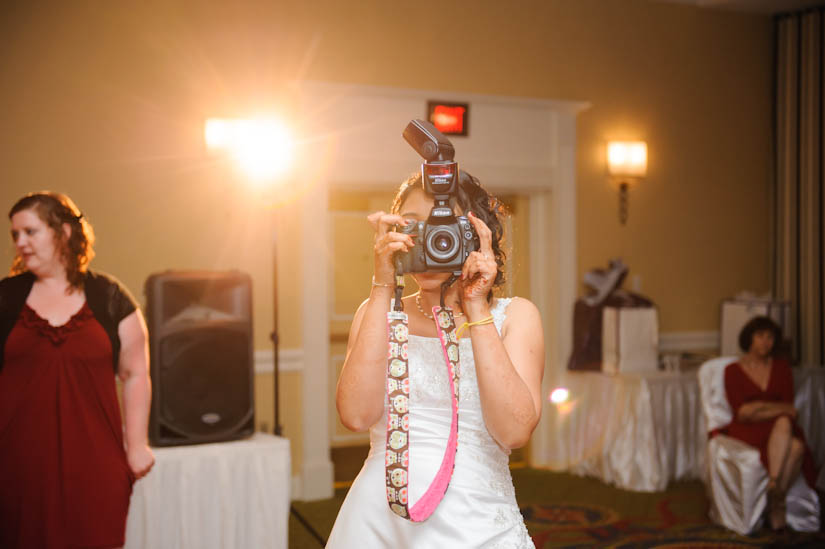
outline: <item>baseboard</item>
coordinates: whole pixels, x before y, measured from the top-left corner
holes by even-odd
[[[720,345],[720,335],[719,331],[686,331],[684,332],[664,332],[659,334],[659,351],[664,352],[693,351],[701,350],[719,349]]]
[[[303,351],[300,347],[290,349],[279,349],[279,373],[301,371],[303,370]],[[273,360],[274,352],[272,349],[263,349],[254,351],[254,370],[256,374],[261,373],[272,373],[274,370]]]

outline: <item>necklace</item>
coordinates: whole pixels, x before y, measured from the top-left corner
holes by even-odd
[[[432,314],[426,312],[421,303],[421,296],[420,292],[416,294],[415,301],[418,309],[424,317],[431,320],[434,318]],[[457,318],[462,316],[465,314],[462,312],[454,312],[454,317]]]

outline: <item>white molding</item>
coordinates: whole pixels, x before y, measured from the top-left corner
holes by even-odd
[[[290,500],[302,500],[303,498],[301,482],[301,474],[293,474],[291,478],[291,489]]]
[[[302,246],[302,329],[304,368],[302,379],[302,433],[301,494],[303,500],[317,500],[332,497],[334,490],[334,472],[329,450],[329,417],[328,413],[329,387],[329,270],[329,256],[319,252],[327,249],[329,237],[328,226],[328,185],[320,180],[301,200],[302,215],[301,230]]]
[[[550,193],[531,193],[530,198],[530,221],[532,237],[530,243],[531,271],[530,275],[531,293],[543,319],[545,343],[545,368],[541,394],[547,395],[563,375],[572,345],[572,325],[570,321],[576,298],[577,245],[576,216],[577,207],[575,169],[576,115],[583,107],[578,110],[557,115],[552,129],[555,135],[557,161],[552,175],[554,180]],[[555,426],[547,409],[549,402],[543,398],[543,410],[540,421],[533,433],[530,448],[530,464],[538,467],[550,465],[554,461]]]
[[[292,348],[288,349],[279,349],[279,373],[303,371],[303,350],[300,348]],[[273,358],[274,352],[272,349],[260,349],[254,351],[254,374],[272,373],[274,370]]]
[[[720,345],[720,331],[685,331],[683,332],[664,332],[659,334],[659,350],[662,352],[670,352],[700,350],[718,349]]]
[[[327,455],[321,459],[313,461],[305,459],[302,464],[301,479],[301,495],[300,499],[304,501],[312,501],[331,498],[334,494],[334,470],[332,462],[329,456],[329,440],[324,437],[316,437],[323,440],[323,444],[326,448]],[[303,445],[307,447],[306,440]]]

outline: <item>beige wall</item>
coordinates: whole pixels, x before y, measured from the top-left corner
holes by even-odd
[[[297,78],[428,89],[589,101],[592,106],[579,117],[577,151],[579,272],[605,263],[608,257],[621,255],[641,279],[642,291],[659,303],[662,331],[718,330],[719,300],[741,289],[768,290],[768,198],[771,113],[771,25],[770,18],[638,0],[545,0],[502,2],[326,2],[149,2],[113,6],[58,1],[4,8],[0,24],[0,209],[6,210],[23,192],[45,188],[69,192],[94,224],[99,236],[97,267],[117,275],[138,295],[148,273],[169,268],[242,269],[255,279],[255,347],[265,350],[271,325],[271,240],[273,211],[279,217],[279,304],[283,349],[300,346],[299,217],[290,207],[266,208],[274,192],[250,190],[238,176],[206,153],[201,140],[204,117],[281,110],[297,122],[313,113],[291,112],[289,80]],[[649,177],[631,190],[629,225],[618,225],[616,191],[604,176],[603,148],[610,138],[647,139],[650,157]],[[282,404],[288,435],[299,434],[299,403]],[[259,412],[271,407],[267,377],[259,375]],[[10,246],[3,246],[5,264],[11,259]],[[290,374],[297,394],[299,374]]]

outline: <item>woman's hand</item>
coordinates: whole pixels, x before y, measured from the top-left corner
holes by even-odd
[[[407,225],[407,221],[399,215],[386,213],[380,210],[368,216],[368,220],[375,230],[374,247],[374,274],[375,282],[381,284],[394,284],[395,268],[393,262],[393,257],[396,252],[406,252],[414,246],[413,236],[391,230],[392,225]]]
[[[127,449],[127,460],[130,468],[136,479],[140,479],[149,473],[155,462],[154,454],[148,445],[143,445]]]
[[[798,414],[797,410],[793,404],[789,403],[783,403],[781,410],[781,415],[788,415],[792,420],[796,420]]]
[[[489,308],[487,300],[487,295],[492,288],[497,275],[497,265],[492,247],[492,233],[488,226],[470,211],[467,217],[474,227],[479,238],[479,250],[470,253],[462,268],[462,291],[461,295],[462,306],[468,315],[473,315],[467,319],[478,320],[477,316],[485,316]]]

